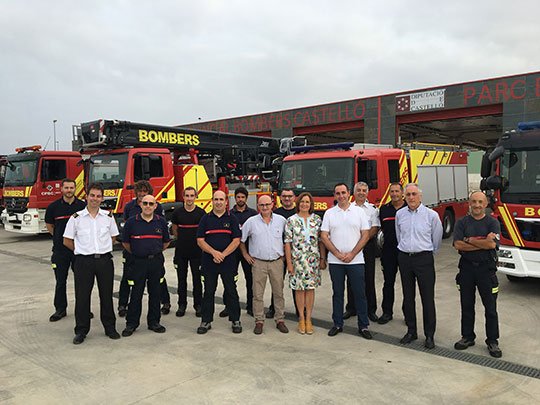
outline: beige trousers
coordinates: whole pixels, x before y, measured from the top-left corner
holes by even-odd
[[[253,284],[253,309],[256,322],[264,322],[265,317],[264,310],[264,301],[263,301],[267,278],[269,278],[274,298],[275,316],[274,318],[276,322],[284,321],[284,301],[283,290],[284,286],[283,271],[283,261],[279,259],[272,261],[264,261],[255,258],[252,266]]]

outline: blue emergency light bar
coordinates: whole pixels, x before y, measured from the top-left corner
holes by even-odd
[[[343,149],[348,150],[354,146],[354,142],[343,142],[345,143],[328,144],[324,144],[304,146],[298,146],[292,147],[289,149],[293,152],[307,152],[315,150]]]
[[[532,122],[528,122],[520,123],[518,125],[518,130],[523,131],[533,130],[536,129],[540,129],[540,121],[536,121]]]

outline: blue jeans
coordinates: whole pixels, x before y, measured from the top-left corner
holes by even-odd
[[[367,303],[365,291],[365,274],[364,264],[329,264],[333,290],[333,294],[332,298],[333,308],[332,318],[335,326],[339,327],[343,327],[344,294],[345,286],[345,276],[347,276],[351,282],[351,287],[353,291],[355,304],[357,310],[358,324],[359,329],[366,329],[369,325],[369,321],[367,313]]]

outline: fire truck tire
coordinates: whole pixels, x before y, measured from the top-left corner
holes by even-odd
[[[453,211],[449,209],[446,209],[443,215],[442,225],[443,227],[443,238],[445,239],[451,236],[454,228],[455,221],[455,217]]]

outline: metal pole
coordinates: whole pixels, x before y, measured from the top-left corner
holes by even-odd
[[[53,121],[54,143],[54,148],[55,152],[57,150],[56,133],[56,124],[57,120],[55,118]]]

